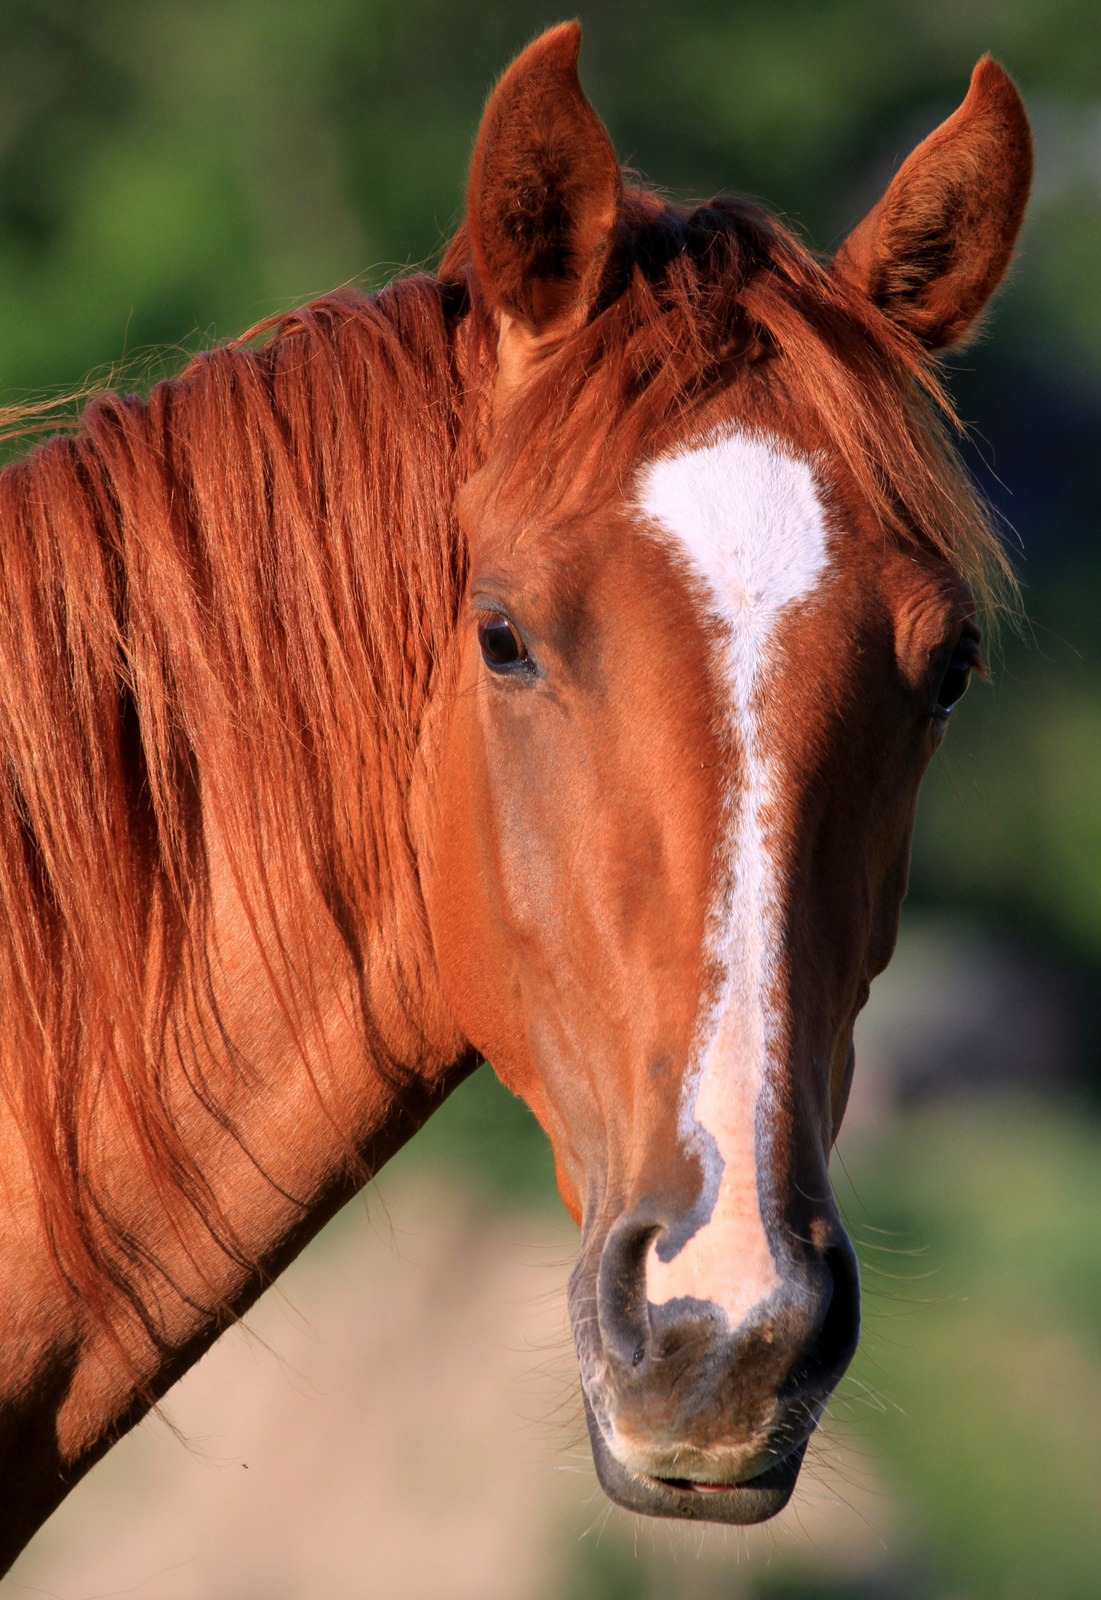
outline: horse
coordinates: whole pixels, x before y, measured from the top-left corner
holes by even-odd
[[[894,946],[919,782],[972,675],[984,672],[979,619],[1012,579],[997,536],[958,459],[937,355],[971,333],[1013,253],[1031,178],[1030,132],[1018,91],[996,62],[980,60],[960,108],[914,151],[832,260],[814,253],[762,207],[729,197],[686,210],[625,175],[578,78],[579,27],[544,33],[508,69],[489,98],[472,157],[466,216],[435,274],[404,275],[373,296],[348,288],[261,324],[138,397],[107,391],[0,473],[0,992],[2,999],[0,1549],[7,1563],[96,1459],[144,1414],[483,1058],[547,1131],[562,1199],[581,1231],[568,1300],[596,1473],[613,1502],[652,1515],[745,1524],[772,1517],[791,1497],[807,1442],[858,1343],[860,1280],[827,1175],[853,1072],[852,1024]]]

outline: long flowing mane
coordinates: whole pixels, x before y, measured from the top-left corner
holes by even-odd
[[[464,566],[449,509],[463,464],[463,392],[454,375],[454,296],[420,277],[397,283],[374,299],[353,292],[327,297],[287,317],[259,350],[240,342],[201,356],[144,401],[107,392],[86,407],[78,434],[50,439],[0,475],[0,748],[0,887],[5,913],[0,940],[4,1092],[31,1151],[59,1267],[91,1299],[104,1273],[126,1279],[132,1251],[95,1182],[95,1104],[110,1100],[127,1122],[153,1189],[169,1211],[191,1208],[233,1249],[233,1237],[174,1127],[166,1081],[181,1044],[169,1023],[207,983],[208,811],[216,795],[220,847],[267,938],[267,968],[287,1007],[303,1005],[300,977],[283,968],[270,894],[293,855],[317,884],[358,969],[370,961],[368,912],[391,897],[404,839],[401,805],[431,671],[452,629]]]
[[[319,890],[357,970],[389,960],[400,988],[400,952],[375,947],[371,929],[413,865],[403,814],[423,710],[455,624],[466,565],[452,510],[456,490],[481,457],[493,370],[493,316],[479,299],[461,232],[436,278],[413,276],[372,297],[352,292],[329,296],[195,360],[144,400],[106,392],[86,407],[78,432],[46,441],[0,475],[0,865],[3,1094],[30,1147],[59,1270],[91,1302],[104,1275],[126,1287],[136,1263],[132,1246],[94,1177],[96,1105],[108,1099],[123,1113],[159,1203],[200,1218],[231,1252],[236,1242],[177,1129],[166,1082],[181,1053],[178,1019],[207,984],[210,823],[258,928],[279,927],[270,884],[301,870]],[[950,444],[951,413],[927,356],[775,221],[742,201],[718,201],[689,213],[636,189],[627,196],[620,249],[603,307],[550,364],[497,439],[509,481],[534,503],[561,491],[565,469],[600,440],[607,490],[716,389],[733,381],[772,386],[815,423],[893,535],[931,544],[985,592],[1005,569],[998,543]],[[310,1003],[272,938],[264,948],[270,980],[289,1013]],[[381,1048],[364,1003],[364,1047]]]

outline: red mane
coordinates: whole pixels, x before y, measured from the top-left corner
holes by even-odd
[[[455,297],[423,278],[397,283],[373,300],[354,292],[327,297],[287,317],[260,350],[237,344],[195,358],[177,380],[158,384],[147,401],[106,393],[88,405],[78,434],[50,439],[0,475],[0,734],[5,779],[0,788],[0,978],[4,1091],[31,1150],[59,1267],[92,1300],[100,1276],[127,1277],[130,1250],[94,1180],[92,1101],[107,1095],[122,1109],[152,1184],[169,1213],[195,1209],[231,1250],[234,1239],[176,1133],[165,1088],[176,1046],[169,1020],[187,1009],[188,990],[206,988],[206,790],[217,787],[223,848],[240,883],[264,900],[278,859],[304,858],[360,971],[368,961],[365,911],[393,894],[393,868],[409,847],[401,828],[402,802],[430,674],[452,630],[464,569],[450,508],[471,434],[455,372]],[[265,956],[286,1006],[302,1005],[274,947]],[[256,928],[271,926],[270,906],[252,905]]]

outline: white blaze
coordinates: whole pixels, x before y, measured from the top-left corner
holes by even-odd
[[[766,674],[784,612],[813,592],[825,573],[828,559],[825,516],[810,464],[766,437],[736,432],[660,459],[641,474],[638,504],[705,591],[724,633],[723,665],[739,761],[726,810],[727,887],[711,912],[707,951],[723,974],[716,1001],[700,1022],[695,1053],[686,1077],[680,1119],[683,1136],[699,1150],[714,1203],[710,1216],[667,1262],[652,1245],[647,1259],[647,1291],[654,1305],[687,1295],[721,1305],[733,1328],[780,1283],[762,1214],[757,1169],[757,1122],[768,1105],[779,1039],[773,999],[778,947],[782,934],[780,881],[769,847],[768,811],[780,777],[760,713],[768,707]]]

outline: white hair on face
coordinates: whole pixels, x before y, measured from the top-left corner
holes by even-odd
[[[769,437],[737,431],[660,458],[640,473],[637,504],[647,523],[702,590],[722,632],[721,665],[739,764],[727,796],[720,893],[708,919],[707,954],[721,974],[717,997],[701,1020],[680,1107],[680,1129],[705,1165],[704,1202],[689,1236],[679,1243],[675,1232],[651,1246],[647,1260],[647,1295],[654,1305],[689,1296],[721,1306],[733,1328],[780,1284],[762,1208],[758,1169],[758,1124],[765,1125],[774,1080],[780,1029],[775,997],[778,953],[782,939],[782,885],[769,847],[768,813],[780,775],[769,745],[759,693],[786,612],[816,591],[828,568],[826,516],[810,462]]]

